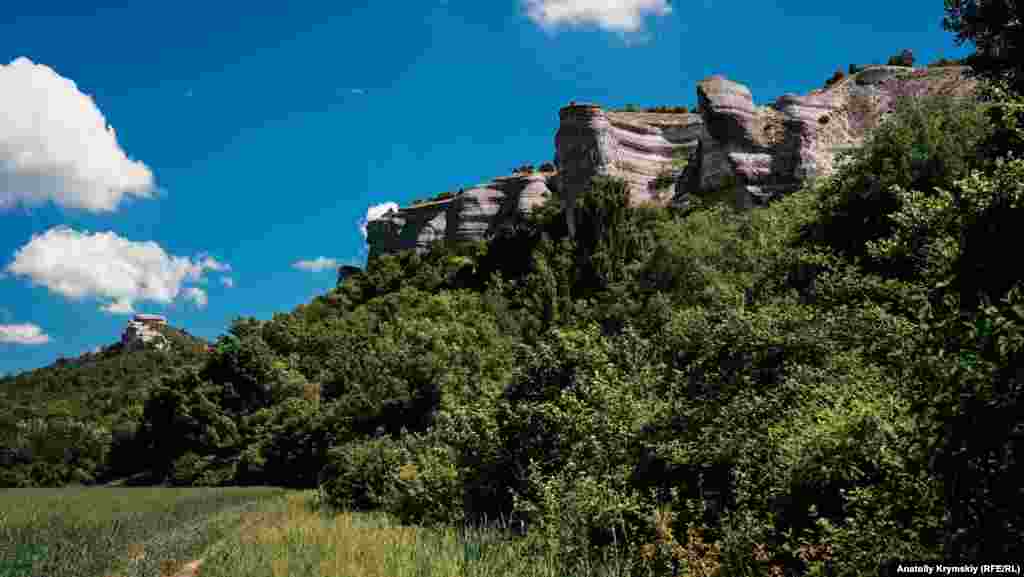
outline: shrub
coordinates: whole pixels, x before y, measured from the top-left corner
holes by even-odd
[[[827,220],[816,229],[831,247],[850,257],[866,256],[867,243],[891,236],[896,228],[892,216],[899,208],[902,202],[897,189],[921,191],[922,198],[936,198],[935,187],[949,187],[953,181],[966,175],[977,162],[977,147],[991,130],[982,106],[948,96],[934,96],[917,99],[902,98],[897,101],[891,118],[873,131],[864,146],[847,156],[852,162],[843,164],[827,186],[830,191],[821,198]],[[879,257],[874,264],[899,277],[917,274],[930,267],[926,239],[919,236],[911,253],[896,258],[897,251],[888,251],[891,256]]]
[[[858,73],[865,68],[863,65],[858,65],[851,62],[848,67],[848,74],[852,76],[853,75]]]
[[[623,112],[639,112],[642,110],[641,109],[638,105],[634,104],[627,104],[620,110]]]
[[[837,69],[833,75],[826,81],[826,87],[831,86],[842,80],[846,76],[841,69]]]
[[[554,164],[550,162],[545,162],[539,166],[539,171],[543,173],[549,173],[557,171]]]
[[[351,442],[328,450],[327,463],[319,474],[319,485],[326,503],[340,510],[352,511],[382,509],[395,501],[400,469],[407,461],[403,447],[389,436]]]

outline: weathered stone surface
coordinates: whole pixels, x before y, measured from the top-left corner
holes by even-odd
[[[519,215],[528,213],[532,208],[544,202],[552,194],[546,182],[550,175],[536,173],[495,178],[490,182],[473,187],[447,199],[420,204],[390,212],[367,224],[367,238],[370,249],[370,257],[412,249],[423,252],[436,240],[480,240],[493,235],[502,224],[510,223]]]
[[[754,106],[749,90],[720,76],[713,76],[698,84],[698,97],[705,127],[698,150],[676,187],[673,204],[686,205],[690,195],[725,190],[725,196],[734,198],[739,207],[763,206],[772,199],[797,189],[809,180],[832,173],[837,155],[841,150],[859,146],[866,135],[883,121],[900,94],[915,97],[941,93],[966,96],[974,85],[963,76],[964,68],[918,69],[886,66],[869,68],[830,87],[805,95],[785,94],[770,106]]]
[[[805,95],[785,94],[768,106],[756,106],[748,87],[716,74],[697,84],[699,114],[608,112],[596,105],[573,103],[559,110],[560,125],[555,137],[557,174],[504,177],[471,189],[452,199],[404,208],[368,224],[370,256],[412,248],[423,250],[435,239],[484,239],[554,193],[571,215],[579,196],[588,189],[593,176],[603,175],[621,178],[630,185],[630,202],[685,206],[693,194],[722,193],[742,207],[760,206],[800,187],[809,180],[832,172],[838,151],[860,145],[866,135],[883,121],[900,95],[915,97],[931,94],[968,95],[974,83],[964,77],[963,66],[916,70],[904,67],[872,66],[829,87]],[[680,154],[689,160],[685,172],[673,171],[673,162]]]
[[[167,325],[166,319],[158,315],[137,314],[128,323],[121,337],[121,342],[126,350],[138,350],[148,347],[163,350],[169,347],[169,343],[165,335],[160,332],[160,328]]]
[[[659,175],[672,170],[676,156],[687,157],[696,147],[703,127],[699,115],[631,112],[607,112],[592,104],[572,104],[560,110],[560,127],[556,135],[556,162],[559,167],[557,186],[560,202],[571,214],[579,196],[589,187],[592,177],[600,175],[622,178],[629,184],[631,201],[636,203],[651,202],[665,205],[672,195],[671,185],[656,187]],[[574,220],[570,215],[569,221],[571,233]]]
[[[717,141],[739,147],[748,147],[755,143],[761,122],[754,105],[751,92],[746,86],[729,80],[722,75],[715,75],[700,81],[697,86],[698,105],[708,134]]]
[[[448,224],[447,219],[447,209],[454,199],[444,199],[444,200],[420,204],[389,212],[377,219],[367,222],[367,237],[370,250],[369,256],[372,258],[378,255],[414,249],[420,252],[427,250],[432,242],[445,238]]]

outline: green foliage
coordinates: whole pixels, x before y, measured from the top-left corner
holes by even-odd
[[[1024,199],[1019,96],[995,85],[980,93],[982,101],[942,98],[899,101],[894,112],[834,173],[765,207],[742,212],[731,205],[737,183],[729,181],[683,210],[631,205],[624,181],[598,177],[578,200],[574,239],[556,198],[482,243],[439,243],[427,252],[379,256],[320,298],[267,321],[240,318],[201,364],[163,376],[145,400],[120,408],[115,421],[93,429],[76,420],[76,403],[53,394],[39,397],[45,418],[34,422],[22,404],[3,423],[23,440],[0,456],[12,465],[11,483],[27,477],[63,482],[103,457],[106,438],[169,482],[180,484],[268,483],[319,487],[324,502],[340,508],[381,510],[412,524],[436,525],[510,516],[526,523],[530,544],[575,560],[594,560],[623,544],[639,575],[870,574],[889,559],[1003,556],[1020,553],[1019,449],[1021,366],[1024,361],[1024,277],[1001,256],[1022,241],[1017,224]],[[55,467],[36,471],[30,451],[54,455]],[[85,439],[81,455],[55,462],[73,439]]]
[[[114,476],[139,472],[132,446],[134,434],[146,396],[156,382],[155,375],[202,363],[206,356],[206,342],[167,326],[161,331],[171,344],[167,351],[148,350],[124,351],[120,343],[39,369],[0,379],[0,402],[5,408],[0,421],[0,486],[58,486],[70,483],[94,484]]]
[[[344,510],[367,510],[382,509],[392,503],[399,483],[399,471],[402,465],[404,456],[401,443],[388,435],[345,443],[329,450],[327,463],[320,473],[322,481],[320,485],[325,502],[334,507]]]
[[[896,187],[920,191],[927,197],[935,196],[936,187],[947,186],[980,164],[975,150],[990,131],[990,124],[985,118],[983,106],[972,101],[959,102],[948,97],[934,97],[925,99],[900,99],[891,118],[871,134],[864,146],[846,154],[846,160],[823,187],[821,206],[824,220],[809,231],[810,235],[850,258],[866,257],[871,242],[890,237],[895,229],[891,214],[899,210],[900,200]],[[912,255],[890,251],[890,256],[877,261],[871,269],[904,278],[909,274],[921,274],[927,266],[926,241],[911,249]]]
[[[978,49],[964,60],[977,75],[988,80],[1007,80],[1015,92],[1024,94],[1024,75],[1021,70],[1024,65],[1024,49],[1020,41],[1021,30],[1020,23],[1024,20],[1019,3],[1014,0],[991,0],[983,2],[976,0],[944,0],[945,10],[943,29],[955,34],[955,41],[958,46],[966,42],[972,42]]]

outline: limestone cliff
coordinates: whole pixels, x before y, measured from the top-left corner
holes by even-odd
[[[838,151],[861,144],[865,136],[887,116],[898,95],[920,96],[939,93],[967,95],[974,83],[964,77],[964,66],[920,69],[874,65],[831,86],[806,95],[786,94],[767,106],[757,106],[748,87],[716,74],[697,84],[698,113],[680,114],[605,111],[597,105],[572,103],[559,111],[560,126],[555,136],[556,173],[498,178],[448,199],[420,204],[395,211],[367,225],[371,256],[408,249],[425,250],[435,239],[483,239],[554,193],[569,212],[597,174],[623,178],[629,185],[631,202],[686,206],[692,194],[721,193],[741,207],[755,207],[796,189],[812,178],[831,173]],[[680,156],[687,159],[686,171],[678,172],[674,163]]]
[[[749,88],[720,76],[709,77],[698,84],[697,92],[703,127],[698,148],[677,185],[673,203],[684,206],[691,195],[715,191],[723,193],[741,207],[764,205],[772,199],[799,188],[810,179],[831,173],[838,153],[842,150],[860,145],[867,134],[885,118],[900,95],[921,96],[940,93],[967,95],[974,85],[964,77],[964,67],[917,69],[876,65],[825,89],[812,91],[809,95],[785,94],[768,106],[755,106]]]
[[[412,249],[423,252],[436,240],[473,240],[486,238],[494,233],[502,224],[510,222],[518,215],[524,214],[545,201],[551,194],[548,183],[553,174],[534,173],[501,177],[461,192],[453,197],[441,200],[422,203],[392,211],[367,224],[367,239],[370,249],[370,258],[383,254]]]

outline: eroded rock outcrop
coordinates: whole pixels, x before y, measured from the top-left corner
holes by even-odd
[[[557,173],[502,177],[468,190],[452,198],[402,208],[368,224],[370,256],[409,249],[425,250],[435,239],[474,240],[486,238],[554,193],[571,214],[580,195],[589,188],[592,177],[603,175],[621,178],[629,184],[631,202],[685,206],[693,195],[720,194],[741,207],[759,206],[801,187],[807,180],[831,173],[839,151],[860,145],[866,135],[886,117],[899,95],[918,96],[943,93],[965,96],[974,88],[963,67],[915,69],[890,66],[872,66],[829,87],[806,95],[786,94],[767,106],[757,106],[748,87],[719,75],[708,77],[697,84],[698,113],[679,114],[607,111],[596,105],[572,103],[559,111],[560,125],[555,137]],[[679,170],[679,159],[686,159],[686,170]]]
[[[966,96],[974,85],[963,76],[964,69],[960,67],[915,70],[903,67],[880,66],[869,68],[826,89],[813,91],[808,95],[785,94],[769,106],[755,106],[750,91],[744,86],[720,76],[709,77],[698,84],[697,92],[704,128],[698,149],[677,185],[673,203],[685,206],[691,194],[703,194],[714,191],[733,199],[740,208],[763,205],[773,199],[799,188],[810,179],[831,173],[839,151],[862,144],[865,136],[886,117],[899,95],[920,96],[943,93]]]
[[[554,173],[536,173],[501,177],[463,191],[451,198],[418,204],[387,213],[367,224],[367,241],[370,247],[370,257],[411,249],[423,252],[436,240],[477,240],[490,237],[503,225],[512,223],[519,216],[527,213],[534,207],[544,202],[552,194],[549,185]]]

